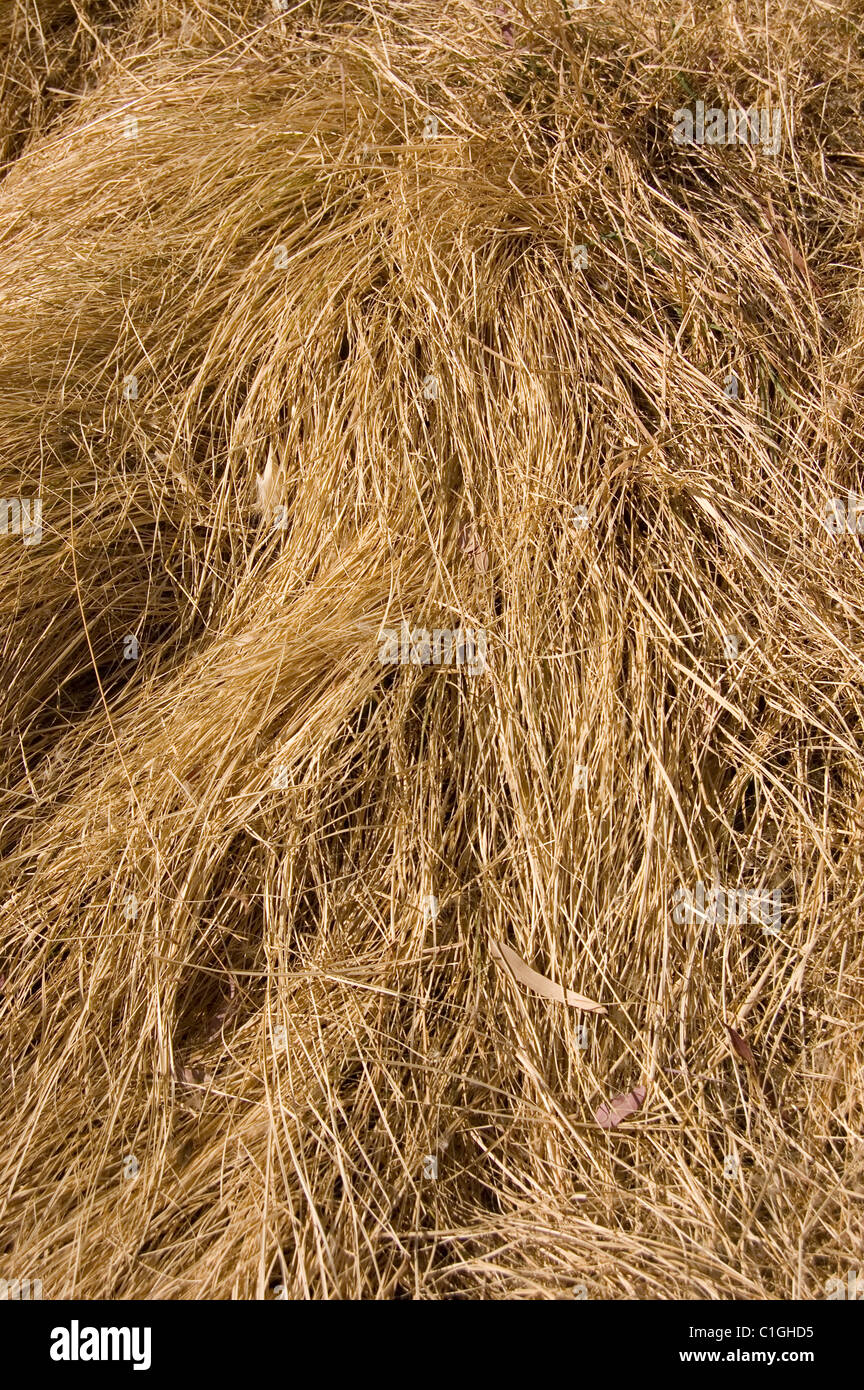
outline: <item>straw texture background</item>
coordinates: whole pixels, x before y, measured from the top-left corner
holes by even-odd
[[[42,1279],[45,1298],[321,1298],[813,1298],[862,1257],[864,661],[861,540],[826,531],[825,503],[862,487],[864,10],[861,4],[475,3],[268,4],[241,0],[11,0],[0,23],[0,495],[42,498],[42,541],[0,534],[0,1275]],[[781,110],[782,149],[674,144],[673,112],[695,101]],[[379,632],[408,626],[486,632],[486,670],[379,661]],[[676,922],[673,897],[701,882],[782,893],[782,924]],[[501,962],[500,942],[549,979],[605,1006],[595,1015],[527,990]],[[598,1124],[598,1109],[642,1086],[645,1100],[616,1127]]]

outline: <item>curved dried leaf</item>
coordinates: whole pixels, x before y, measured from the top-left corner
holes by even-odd
[[[510,970],[517,981],[529,989],[545,998],[557,1002],[561,1002],[575,1008],[600,1014],[606,1014],[606,1007],[556,983],[533,969],[511,948],[505,944],[492,942],[491,950],[492,958],[499,964]]]
[[[639,1085],[628,1093],[616,1096],[608,1103],[602,1104],[595,1113],[595,1119],[600,1126],[607,1129],[615,1127],[632,1114],[639,1110],[646,1097],[646,1087]]]

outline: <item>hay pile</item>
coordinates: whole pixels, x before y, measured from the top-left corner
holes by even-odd
[[[41,1279],[45,1298],[539,1298],[816,1298],[862,1254],[864,675],[864,567],[853,507],[862,472],[864,51],[863,5],[687,6],[677,0],[329,3],[14,0],[4,29],[0,196],[0,495],[42,501],[42,535],[0,534],[2,642],[0,1275]],[[695,103],[781,112],[782,148],[674,143],[675,111]],[[524,986],[519,961],[605,1008],[587,1012]],[[831,532],[825,511],[851,496],[852,532]],[[457,634],[437,665],[421,631]],[[487,641],[482,662],[460,646],[468,629]],[[636,1092],[619,1125],[601,1107]],[[725,911],[716,888],[748,894]]]

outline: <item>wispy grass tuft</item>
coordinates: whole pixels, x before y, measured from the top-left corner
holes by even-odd
[[[861,1256],[864,569],[860,538],[827,531],[825,504],[862,492],[862,7],[779,5],[693,12],[677,3],[315,3],[141,0],[135,5],[17,0],[0,34],[6,76],[0,100],[0,496],[42,498],[42,542],[0,534],[0,1015],[5,1075],[0,1111],[0,1275],[41,1278],[46,1298],[267,1298],[510,1298],[813,1298]],[[698,99],[722,108],[769,104],[783,113],[782,149],[674,144],[674,112]],[[379,660],[381,629],[484,630],[486,669]],[[676,921],[675,895],[700,883],[782,894],[782,923]],[[605,1006],[597,1017],[526,990],[495,961],[498,942],[555,983]],[[645,1102],[619,1125],[600,1127],[597,1110],[642,1086]],[[65,52],[66,86],[50,78],[53,41]]]

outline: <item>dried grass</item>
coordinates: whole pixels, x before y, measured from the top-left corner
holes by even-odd
[[[73,94],[46,108],[46,52],[5,32],[0,201],[0,494],[43,497],[43,543],[0,536],[2,640],[0,958],[4,1084],[0,1101],[1,1274],[42,1278],[45,1297],[182,1298],[386,1298],[720,1298],[823,1297],[824,1281],[862,1258],[860,1113],[864,1091],[862,868],[864,641],[861,540],[826,534],[824,503],[862,484],[862,6],[620,4],[300,3],[281,17],[267,4],[146,0],[127,6],[16,0],[10,24],[66,34]],[[691,99],[749,106],[766,95],[783,111],[783,151],[673,145],[672,114]],[[378,632],[402,622],[486,629],[487,672],[379,663]],[[675,924],[672,896],[700,880],[783,890],[783,926]],[[493,959],[495,943],[609,1010],[595,1018],[526,991]],[[640,1084],[648,1091],[639,1113],[604,1131],[596,1109]],[[753,1049],[751,1066],[730,1043],[729,1024]],[[723,659],[724,634],[739,635],[738,660]]]

